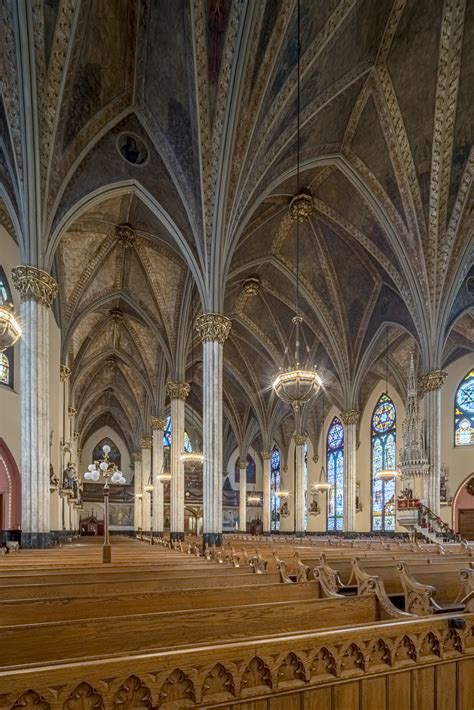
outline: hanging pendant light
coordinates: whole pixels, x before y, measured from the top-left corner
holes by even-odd
[[[312,194],[307,190],[300,190],[300,57],[301,53],[300,36],[300,1],[298,0],[297,11],[297,127],[296,135],[297,139],[296,162],[297,193],[290,203],[290,218],[296,223],[296,300],[295,308],[296,314],[292,319],[292,326],[288,343],[285,349],[282,366],[273,383],[273,388],[277,396],[284,402],[291,405],[294,410],[297,423],[296,430],[299,431],[299,413],[302,405],[314,397],[320,389],[321,380],[315,367],[309,365],[309,348],[306,342],[302,324],[303,320],[300,314],[299,299],[299,266],[300,224],[310,217],[313,207]],[[304,356],[304,361],[301,360],[301,338],[303,338],[305,351]],[[294,337],[294,349],[290,348]]]
[[[399,470],[386,468],[379,471],[374,476],[379,480],[383,482],[387,482],[393,480],[399,476]],[[389,345],[388,328],[387,324],[386,333],[386,365],[385,370],[386,378],[386,384],[385,393],[388,398],[388,355]]]

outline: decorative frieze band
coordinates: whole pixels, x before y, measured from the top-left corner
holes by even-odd
[[[440,370],[435,370],[422,374],[418,379],[418,384],[423,393],[437,390],[441,389],[447,375],[447,372]]]
[[[200,315],[196,322],[196,329],[202,341],[215,341],[223,344],[227,339],[230,333],[232,325],[231,320],[222,314],[210,313]]]
[[[141,448],[144,449],[151,449],[152,447],[152,439],[148,437],[145,437],[141,439]]]
[[[170,400],[177,399],[181,399],[185,400],[188,396],[190,391],[190,385],[187,383],[171,382],[166,383],[166,391],[168,396]]]
[[[353,409],[349,410],[346,410],[340,413],[341,418],[345,426],[352,425],[356,425],[359,423],[360,415],[360,411]]]
[[[165,431],[167,423],[167,417],[154,416],[152,417],[151,418],[151,428],[154,432],[156,430]]]
[[[15,287],[19,292],[21,301],[34,300],[49,308],[58,292],[58,285],[55,279],[45,271],[32,266],[20,265],[12,269],[12,279]]]

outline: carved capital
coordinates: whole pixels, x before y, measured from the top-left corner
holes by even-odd
[[[133,453],[133,458],[134,462],[141,462],[142,460],[142,455],[141,451],[138,451]]]
[[[252,297],[256,296],[260,292],[260,288],[261,284],[259,276],[251,276],[244,281],[242,286],[242,290],[244,294],[248,297]]]
[[[166,417],[153,416],[152,418],[151,416],[151,428],[154,432],[156,430],[165,431],[166,427],[167,421]]]
[[[245,460],[240,460],[239,458],[238,464],[238,468],[241,470],[246,470],[247,466],[247,461]]]
[[[12,269],[12,279],[15,287],[19,292],[21,301],[34,300],[49,308],[58,292],[58,285],[55,279],[45,271],[32,266],[20,265]]]
[[[434,370],[434,371],[423,373],[418,379],[418,384],[423,393],[437,390],[441,389],[447,375],[447,372],[440,370]]]
[[[145,438],[142,438],[140,443],[142,450],[145,449],[151,449],[152,447],[152,439],[148,437],[143,437]]]
[[[359,423],[360,415],[360,411],[353,409],[349,410],[346,410],[340,413],[341,418],[345,426],[352,425],[356,425]]]
[[[230,333],[232,325],[231,320],[222,314],[210,313],[200,315],[196,322],[196,329],[202,341],[216,341],[222,344],[226,341]]]
[[[172,382],[168,382],[166,385],[166,390],[167,394],[171,400],[175,399],[179,399],[186,400],[189,394],[190,390],[190,385],[186,383]]]
[[[305,444],[306,442],[306,436],[303,434],[295,434],[293,438],[294,438],[295,444],[297,446],[301,446]]]
[[[136,240],[136,236],[135,232],[132,227],[128,224],[121,224],[116,227],[116,236],[119,241],[121,241],[125,248],[132,248]]]
[[[69,378],[71,374],[71,370],[68,366],[64,365],[60,365],[60,381],[63,382]]]
[[[76,442],[80,437],[80,432],[76,431],[74,431],[73,437]]]
[[[76,412],[77,414],[77,410],[75,407],[71,406],[69,406],[68,409],[68,416],[71,417],[75,416]]]
[[[270,451],[262,451],[261,454],[263,460],[271,460],[272,456],[272,452]]]

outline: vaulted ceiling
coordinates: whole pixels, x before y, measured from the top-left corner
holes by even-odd
[[[163,411],[165,381],[176,378],[194,380],[191,406],[201,408],[200,349],[190,324],[198,312],[214,310],[231,316],[234,325],[225,349],[225,415],[228,440],[243,446],[258,438],[262,447],[275,435],[284,447],[292,430],[288,412],[273,396],[270,383],[281,361],[295,309],[295,227],[287,208],[296,191],[296,1],[292,0],[42,0],[33,4],[2,0],[0,138],[0,218],[20,244],[23,260],[53,271],[61,285],[58,314],[63,336],[63,357],[72,367],[71,389],[82,437],[105,421],[112,422],[133,448],[147,427],[149,414]],[[301,0],[301,186],[312,191],[314,210],[300,232],[301,299],[305,336],[324,379],[327,400],[339,407],[362,407],[375,383],[384,376],[385,324],[389,323],[390,379],[402,395],[409,352],[417,344],[422,368],[441,367],[474,348],[474,258],[472,196],[474,101],[474,3],[462,0]],[[315,437],[322,408],[320,401],[304,415],[307,429]]]

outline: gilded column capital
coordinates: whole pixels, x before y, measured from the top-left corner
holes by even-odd
[[[80,437],[80,432],[76,431],[74,431],[73,437],[76,442]]]
[[[142,438],[140,443],[142,450],[145,449],[151,449],[152,447],[152,439],[148,437],[143,437],[145,438]]]
[[[60,381],[63,382],[69,378],[71,374],[71,369],[67,366],[62,364],[61,366],[60,364]]]
[[[209,341],[215,341],[222,344],[226,341],[231,331],[232,323],[229,318],[221,314],[211,313],[199,315],[196,322],[196,330],[200,337],[202,342]]]
[[[133,461],[136,462],[141,462],[142,460],[142,455],[141,451],[138,451],[133,453]]]
[[[172,382],[168,382],[166,385],[166,390],[167,394],[171,400],[176,399],[180,399],[184,400],[188,397],[190,390],[190,385],[186,383]]]
[[[270,451],[262,451],[261,454],[263,460],[271,460],[272,456],[272,452]]]
[[[151,418],[151,429],[154,431],[158,430],[163,431],[165,431],[167,423],[167,417],[153,416]]]
[[[246,470],[247,466],[247,461],[239,459],[238,464],[238,468],[241,470]]]
[[[351,409],[340,412],[340,416],[345,426],[352,425],[356,425],[359,423],[360,415],[360,410]]]
[[[296,446],[301,446],[305,444],[306,442],[306,436],[303,434],[295,434],[293,438]]]
[[[12,268],[12,279],[15,287],[19,292],[21,301],[34,300],[49,308],[58,292],[58,285],[55,279],[45,271],[32,266],[22,265]]]
[[[77,410],[75,407],[71,406],[69,406],[68,409],[68,416],[71,417],[75,416],[76,412],[77,414]]]
[[[423,393],[431,391],[440,390],[447,376],[447,372],[440,370],[434,370],[423,374],[418,378],[418,384]]]

